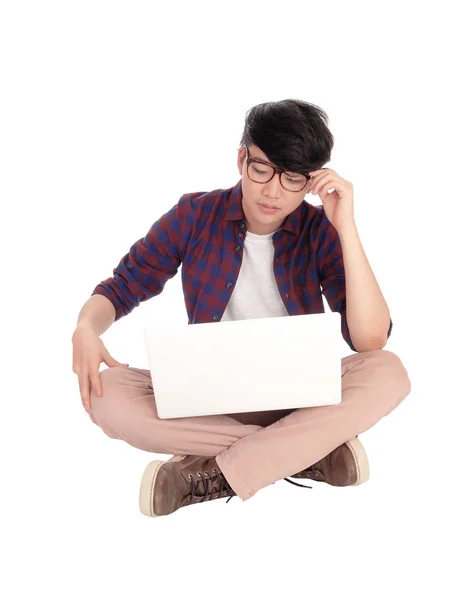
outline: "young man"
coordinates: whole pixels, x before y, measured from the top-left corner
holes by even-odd
[[[221,497],[248,499],[263,487],[290,476],[320,481],[337,486],[358,485],[368,479],[368,458],[357,436],[393,410],[410,392],[410,377],[398,356],[383,349],[393,327],[389,310],[362,248],[354,220],[352,184],[324,166],[330,159],[334,139],[327,126],[327,115],[317,106],[294,99],[257,105],[248,112],[238,154],[238,169],[242,179],[232,188],[185,195],[151,227],[146,236],[135,243],[113,271],[113,276],[99,283],[81,310],[73,337],[73,369],[79,378],[82,400],[92,420],[108,435],[147,451],[175,455],[168,461],[152,461],[143,474],[140,495],[140,510],[149,517],[169,514],[181,507]],[[98,336],[143,301],[161,293],[167,280],[175,275],[181,263],[183,291],[190,324],[324,312],[323,293],[332,311],[341,313],[342,336],[355,353],[342,359],[342,403],[330,406],[163,420],[158,418],[149,371],[120,363],[112,358]],[[315,207],[303,200],[308,192],[319,195],[323,204]],[[280,361],[285,350],[280,342],[275,358]],[[99,373],[101,361],[111,367]]]

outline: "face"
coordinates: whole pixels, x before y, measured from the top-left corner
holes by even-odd
[[[242,146],[238,152],[238,166],[239,172],[242,177],[242,205],[247,224],[247,228],[249,232],[260,235],[272,233],[281,227],[286,217],[300,205],[310,188],[310,181],[301,192],[288,191],[281,186],[279,174],[275,174],[271,181],[264,183],[256,183],[249,178],[247,172],[246,149]],[[249,158],[256,159],[272,164],[259,147],[252,144],[249,148]],[[262,205],[274,206],[278,208],[270,210]]]

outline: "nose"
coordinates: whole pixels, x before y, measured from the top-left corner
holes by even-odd
[[[280,176],[276,173],[274,177],[268,182],[264,185],[262,191],[262,195],[272,199],[277,200],[280,196],[282,192],[282,187],[280,183]]]

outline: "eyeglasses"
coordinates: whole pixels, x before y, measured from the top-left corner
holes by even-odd
[[[275,167],[269,163],[256,158],[250,158],[248,148],[245,144],[247,155],[247,173],[250,180],[257,183],[267,183],[272,180],[275,174],[279,174],[281,186],[288,191],[295,192],[299,192],[303,190],[312,176],[299,173],[286,171]]]

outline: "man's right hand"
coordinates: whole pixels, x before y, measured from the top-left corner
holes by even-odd
[[[87,412],[91,409],[90,398],[91,387],[93,387],[98,396],[102,396],[102,388],[99,373],[99,367],[103,361],[109,367],[122,366],[128,368],[129,364],[121,363],[112,358],[99,336],[91,329],[85,326],[78,326],[75,331],[72,338],[73,348],[73,371],[78,376],[80,392],[84,408]]]

